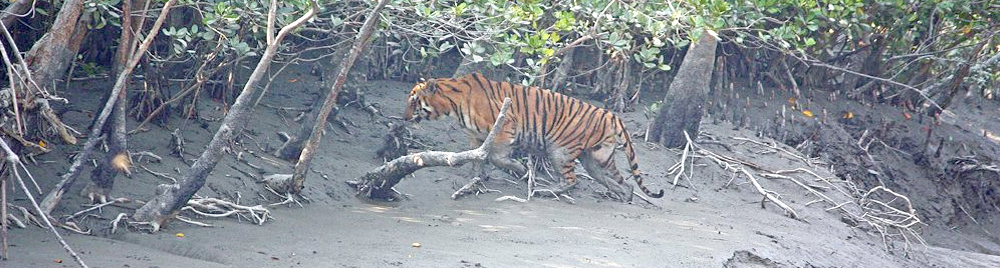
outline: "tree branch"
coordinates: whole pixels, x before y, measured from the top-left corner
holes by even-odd
[[[505,99],[491,130],[480,147],[475,149],[461,152],[449,152],[431,151],[421,152],[397,158],[369,172],[355,180],[346,182],[357,189],[359,195],[363,194],[369,198],[376,198],[389,199],[395,196],[392,187],[400,182],[402,178],[422,168],[436,166],[448,166],[452,167],[459,166],[472,161],[485,161],[492,152],[493,141],[507,119],[506,113],[511,103],[510,97]]]

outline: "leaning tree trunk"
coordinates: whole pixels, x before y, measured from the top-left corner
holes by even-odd
[[[714,68],[717,43],[717,38],[714,33],[706,30],[697,43],[690,46],[680,67],[672,82],[650,130],[648,140],[661,143],[668,147],[677,148],[686,145],[686,139],[683,130],[693,136],[697,135],[701,118],[703,113],[703,107],[709,90],[712,73]]]
[[[33,77],[40,87],[49,87],[64,74],[72,61],[76,56],[82,42],[88,30],[87,25],[89,21],[89,16],[82,16],[85,0],[66,0],[59,9],[58,14],[50,29],[41,39],[36,42],[27,54],[26,59]]]
[[[306,142],[295,166],[293,173],[291,185],[284,185],[283,192],[297,194],[301,193],[304,186],[304,180],[312,159],[321,140],[323,129],[330,113],[336,104],[336,100],[338,95],[345,83],[349,72],[365,47],[372,34],[374,27],[380,16],[381,9],[388,3],[388,0],[380,0],[373,9],[369,16],[362,27],[359,31],[358,36],[346,57],[341,63],[339,68],[339,72],[321,108],[316,116],[315,121],[308,140]]]
[[[78,141],[68,130],[48,104],[48,98],[52,97],[46,88],[52,86],[56,80],[62,77],[70,63],[75,57],[88,30],[87,25],[91,16],[83,15],[84,0],[66,0],[62,5],[58,14],[51,27],[33,46],[23,58],[9,31],[3,31],[7,46],[13,50],[13,56],[18,59],[17,71],[7,74],[17,78],[11,79],[15,84],[9,85],[19,98],[17,104],[41,115],[61,137],[63,141],[69,144],[74,144]],[[5,11],[18,11],[22,3],[18,1],[10,5]],[[11,27],[6,22],[13,22],[6,12],[1,20],[4,27]]]
[[[84,193],[93,202],[106,203],[115,182],[115,178],[120,172],[124,172],[126,176],[130,175],[130,158],[127,150],[126,119],[125,105],[127,101],[127,90],[123,89],[116,95],[108,95],[108,98],[117,98],[108,124],[104,126],[103,132],[108,134],[108,152],[97,168],[93,170],[91,178],[92,182],[85,188]],[[128,61],[133,54],[135,47],[134,41],[138,40],[133,33],[141,29],[141,24],[134,23],[132,15],[124,15],[122,19],[122,29],[119,43],[124,45],[119,46],[114,59],[113,71],[118,77],[124,72],[133,71],[127,67]],[[124,0],[122,4],[122,14],[132,14],[132,9],[139,0]]]
[[[115,110],[117,98],[113,97],[123,94],[131,73],[152,43],[163,24],[171,8],[177,0],[169,0],[162,6],[160,14],[149,32],[154,34],[147,35],[134,51],[122,69],[118,74],[107,100],[99,114],[92,125],[88,139],[83,148],[76,156],[68,172],[61,175],[62,179],[53,190],[49,192],[41,202],[41,207],[44,213],[49,215],[80,174],[84,162],[88,161],[98,142],[105,138],[104,127],[111,114]],[[131,164],[126,160],[120,164]],[[127,166],[118,166],[127,170]]]
[[[150,223],[154,232],[171,220],[187,202],[206,182],[209,173],[223,156],[223,149],[227,146],[234,136],[241,132],[247,123],[253,107],[252,97],[257,93],[256,84],[261,80],[268,68],[280,45],[281,40],[316,14],[318,7],[316,2],[312,1],[310,10],[300,18],[282,28],[278,33],[274,36],[274,20],[277,7],[277,0],[272,0],[270,4],[266,36],[267,40],[267,46],[258,63],[241,92],[234,102],[219,128],[208,145],[206,149],[185,174],[176,184],[162,184],[157,187],[157,195],[136,211],[132,218],[138,221]]]

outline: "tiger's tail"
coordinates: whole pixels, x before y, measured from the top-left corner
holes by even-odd
[[[624,142],[624,150],[629,163],[630,169],[632,174],[631,176],[642,191],[648,196],[654,198],[661,198],[664,194],[664,190],[660,189],[658,193],[654,193],[647,188],[643,183],[642,177],[638,168],[638,164],[636,159],[632,141],[630,135],[619,118],[618,123],[621,130],[620,137]]]

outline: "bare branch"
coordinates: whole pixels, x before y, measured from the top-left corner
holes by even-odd
[[[402,178],[422,168],[436,166],[460,166],[471,161],[484,161],[492,151],[492,145],[497,133],[506,121],[506,114],[511,102],[510,98],[505,98],[503,105],[491,130],[480,147],[475,149],[461,152],[451,152],[429,151],[399,157],[369,172],[355,180],[346,183],[358,189],[358,195],[363,194],[369,198],[391,198],[396,196],[392,190],[393,186],[400,182]]]

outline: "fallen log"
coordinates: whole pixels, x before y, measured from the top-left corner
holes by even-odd
[[[437,166],[448,166],[453,167],[460,166],[473,161],[485,161],[491,152],[496,133],[506,121],[506,112],[512,101],[506,97],[494,125],[482,144],[478,148],[466,151],[456,152],[426,151],[399,157],[379,167],[372,170],[355,180],[346,183],[357,189],[359,195],[363,195],[368,198],[379,199],[396,200],[400,196],[391,188],[400,182],[403,177],[423,168]]]

